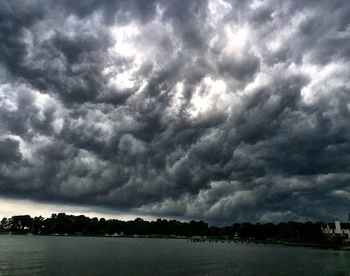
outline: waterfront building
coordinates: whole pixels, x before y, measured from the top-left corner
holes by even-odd
[[[341,223],[339,219],[336,219],[334,223],[328,223],[322,228],[323,234],[329,237],[343,237],[347,239],[350,239],[350,223]]]

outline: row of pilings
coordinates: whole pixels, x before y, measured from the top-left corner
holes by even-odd
[[[242,239],[238,238],[230,239],[224,239],[212,238],[200,237],[194,236],[196,237],[192,237],[188,238],[188,242],[195,242],[193,243],[200,242],[219,243],[226,243],[243,244],[254,244],[256,243],[254,239]]]

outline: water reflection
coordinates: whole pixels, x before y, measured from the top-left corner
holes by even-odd
[[[332,275],[336,274],[345,275],[350,271],[350,252],[337,252],[317,249],[260,245],[248,245],[229,243],[190,243],[185,240],[114,238],[22,236],[0,236],[0,275],[185,275],[248,275],[266,275],[277,274],[288,275],[311,274]]]

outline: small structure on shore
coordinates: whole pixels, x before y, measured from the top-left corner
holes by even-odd
[[[323,234],[326,236],[331,238],[336,237],[342,237],[346,239],[350,239],[350,223],[342,223],[337,219],[336,218],[335,223],[327,223],[325,227],[322,228]]]
[[[189,240],[189,241],[194,242],[204,242],[206,241],[206,237],[204,236],[192,236]]]

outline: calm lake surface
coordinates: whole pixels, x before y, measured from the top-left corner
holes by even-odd
[[[335,251],[304,248],[267,245],[246,245],[230,243],[191,243],[186,240],[127,238],[41,236],[14,236],[0,235],[0,275],[350,275],[350,252]]]

